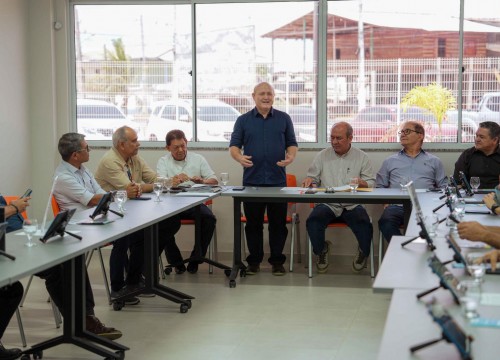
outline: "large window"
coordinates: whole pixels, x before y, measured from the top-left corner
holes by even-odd
[[[136,128],[142,141],[164,141],[166,131],[181,128],[194,143],[228,143],[236,117],[253,108],[252,91],[257,82],[270,82],[275,88],[275,107],[290,113],[298,140],[305,146],[323,146],[328,142],[330,125],[338,121],[349,121],[355,129],[354,141],[361,143],[398,143],[397,131],[399,124],[407,119],[420,120],[426,127],[426,142],[449,143],[472,142],[479,122],[486,120],[500,121],[500,113],[494,110],[500,87],[500,21],[490,17],[500,6],[493,0],[465,1],[463,51],[459,35],[460,3],[454,0],[430,1],[391,0],[311,1],[224,3],[171,3],[107,5],[75,2],[73,9],[77,129],[91,140],[107,140],[117,127],[125,124]],[[449,105],[443,116],[432,110],[437,97],[429,92],[428,97],[433,104],[428,106],[424,101],[406,104],[408,93],[436,84],[451,94],[455,104]]]

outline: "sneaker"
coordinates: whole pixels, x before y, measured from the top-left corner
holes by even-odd
[[[88,315],[86,318],[86,330],[92,333],[110,340],[114,340],[120,338],[122,335],[122,333],[114,328],[110,327],[106,327],[96,316],[92,315]]]
[[[196,263],[190,262],[187,267],[187,271],[192,274],[193,274],[197,273],[198,269],[198,265],[200,264]]]
[[[136,296],[140,297],[149,298],[157,296],[154,294],[155,293],[145,290]],[[143,289],[146,287],[145,280],[145,279],[143,276],[140,281],[136,286],[136,288]]]
[[[321,254],[317,256],[316,264],[317,270],[318,273],[323,274],[321,273],[326,273],[329,266],[329,258],[331,242],[327,240],[324,244],[324,248]]]
[[[272,275],[277,276],[281,276],[285,275],[286,271],[283,265],[281,264],[273,264],[272,267]]]
[[[367,263],[368,257],[364,255],[364,254],[358,246],[358,251],[357,255],[353,258],[352,268],[354,272],[359,272],[363,270],[363,269],[367,267]]]
[[[117,291],[112,290],[110,295],[112,300],[125,296],[129,293],[131,292],[131,290],[128,286],[124,286],[123,288]],[[140,303],[140,301],[137,297],[131,296],[127,297],[123,300],[123,301],[125,305],[136,305]]]
[[[0,341],[0,359],[3,360],[11,360],[18,359],[22,354],[22,350],[17,348],[6,349]]]
[[[250,264],[247,266],[246,273],[248,275],[254,275],[260,272],[260,265],[258,264]]]

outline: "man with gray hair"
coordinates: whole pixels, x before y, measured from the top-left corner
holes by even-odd
[[[324,149],[316,155],[307,172],[307,178],[302,182],[302,187],[335,187],[344,186],[350,183],[350,179],[356,178],[360,188],[373,188],[375,181],[373,174],[372,165],[366,153],[352,145],[353,135],[353,127],[345,121],[333,124],[330,134],[331,147]],[[362,205],[341,203],[324,203],[316,205],[306,221],[306,228],[312,245],[313,251],[317,256],[316,266],[318,273],[325,273],[329,265],[329,256],[332,243],[325,239],[325,230],[330,222],[345,222],[353,232],[358,242],[358,251],[352,262],[352,269],[355,273],[365,269],[370,251],[373,232],[372,224],[366,210]]]
[[[121,190],[126,190],[129,198],[140,197],[143,192],[152,192],[153,184],[156,179],[156,172],[149,167],[143,158],[138,155],[140,145],[136,131],[130,127],[124,126],[117,129],[112,136],[113,146],[101,159],[96,170],[95,177],[100,186],[106,191]],[[110,258],[110,277],[112,297],[124,296],[129,292],[144,286],[142,278],[144,255],[143,231],[138,231],[114,242]],[[127,276],[124,280],[124,270],[127,270]],[[127,254],[130,248],[130,256]]]
[[[420,189],[437,188],[444,187],[447,182],[447,178],[445,174],[444,167],[440,159],[422,149],[423,141],[425,137],[425,129],[418,121],[407,121],[401,125],[400,136],[400,142],[403,148],[397,153],[385,159],[381,167],[376,176],[376,186],[380,188],[400,188],[402,183],[413,181],[415,188]],[[404,223],[404,208],[400,205],[388,205],[385,208],[378,222],[379,228],[388,243],[394,235],[401,235],[400,228]]]

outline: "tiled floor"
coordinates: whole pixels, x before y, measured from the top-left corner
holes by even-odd
[[[351,274],[349,261],[338,259],[329,273],[308,279],[303,264],[296,264],[294,273],[288,273],[283,277],[272,277],[269,267],[264,267],[258,275],[237,279],[237,288],[230,289],[226,278],[221,270],[216,269],[210,276],[206,265],[202,265],[198,274],[169,275],[164,281],[166,285],[195,297],[192,308],[185,314],[180,314],[178,305],[160,298],[142,298],[139,305],[127,307],[120,311],[113,311],[107,303],[97,258],[92,260],[90,274],[96,299],[96,315],[105,323],[122,330],[124,336],[118,341],[131,348],[126,353],[126,359],[181,359],[185,360],[210,359],[285,359],[289,360],[302,359],[376,359],[389,304],[390,296],[385,294],[372,294],[369,269],[360,274]],[[22,311],[24,325],[29,345],[61,333],[55,326],[50,306],[45,302],[47,294],[42,280],[35,278]],[[97,359],[96,355],[68,345],[64,345],[44,351],[44,359]],[[2,341],[8,346],[21,346],[17,323],[14,317]],[[105,256],[110,252],[104,251]]]

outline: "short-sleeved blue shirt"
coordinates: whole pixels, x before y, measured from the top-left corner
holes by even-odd
[[[287,113],[272,108],[265,120],[255,107],[254,109],[238,117],[235,124],[233,132],[231,136],[230,147],[235,146],[243,150],[244,155],[252,156],[253,167],[244,168],[243,177],[243,185],[248,186],[285,186],[286,182],[286,169],[277,165],[277,162],[285,159],[286,149],[291,146],[297,146],[293,124],[290,117]]]

